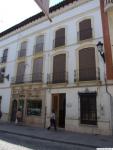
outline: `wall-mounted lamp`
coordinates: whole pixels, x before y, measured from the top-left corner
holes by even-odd
[[[100,40],[97,45],[96,45],[99,53],[100,53],[101,56],[105,64],[105,57],[103,49],[103,42],[102,44]]]

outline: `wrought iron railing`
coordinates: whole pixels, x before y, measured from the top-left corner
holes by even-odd
[[[4,75],[2,74],[0,74],[0,83],[3,83],[4,81]]]
[[[93,68],[86,68],[84,69],[74,70],[74,80],[75,82],[80,81],[87,81],[100,80],[100,68],[95,68],[97,69]]]
[[[63,83],[67,83],[68,81],[68,73],[66,72],[57,72],[49,74],[47,76],[47,83],[50,84]]]
[[[16,84],[29,83],[38,82],[42,82],[43,78],[43,74],[41,73],[33,73],[35,74],[24,75],[24,74],[13,77],[12,76],[11,83],[12,84]]]

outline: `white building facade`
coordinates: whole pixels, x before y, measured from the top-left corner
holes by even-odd
[[[28,19],[4,32],[0,36],[0,46],[1,58],[3,53],[3,50],[8,49],[7,58],[6,62],[0,64],[1,68],[5,66],[5,75],[9,74],[10,80],[3,79],[6,81],[0,85],[1,107],[3,114],[2,120],[15,121],[15,115],[18,108],[21,108],[23,115],[23,123],[39,126],[48,126],[51,112],[54,108],[56,115],[57,127],[67,130],[86,133],[99,134],[112,134],[111,120],[110,103],[109,97],[107,94],[104,79],[104,66],[102,58],[98,53],[96,45],[99,41],[103,41],[102,27],[100,11],[100,4],[98,0],[86,0],[78,1],[74,0],[70,1],[67,0],[62,2],[57,5],[50,8],[50,16],[52,19],[52,23],[47,20],[41,13]]]

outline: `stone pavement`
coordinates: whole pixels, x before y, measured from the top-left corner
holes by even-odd
[[[55,142],[63,143],[67,144],[78,145],[87,147],[96,148],[98,147],[103,148],[101,147],[105,148],[106,147],[113,148],[113,136],[108,136],[96,135],[84,134],[72,132],[62,130],[58,129],[58,131],[50,130],[48,132],[48,130],[44,128],[34,127],[22,125],[17,125],[10,123],[1,123],[0,121],[0,131],[13,134],[20,135],[37,139],[50,141]]]

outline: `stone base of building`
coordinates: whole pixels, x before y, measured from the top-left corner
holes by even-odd
[[[110,129],[110,125],[109,122],[98,122],[97,125],[88,125],[80,124],[80,121],[78,120],[66,120],[66,123],[65,130],[70,131],[82,133],[92,134],[107,135],[112,135],[112,129]]]
[[[9,114],[7,113],[2,113],[2,116],[0,120],[3,122],[8,122],[9,118]]]

